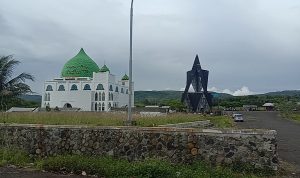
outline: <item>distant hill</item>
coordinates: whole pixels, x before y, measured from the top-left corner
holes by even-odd
[[[156,91],[152,90],[154,91],[136,91],[134,92],[135,98],[135,102],[137,103],[142,102],[147,99],[147,100],[158,103],[164,100],[170,100],[174,99],[177,100],[181,100],[181,98],[183,91],[166,90],[162,91]],[[212,94],[221,99],[225,98],[232,97],[232,95],[221,93],[214,93]]]
[[[41,103],[42,97],[41,95],[23,95],[18,98],[20,98],[26,101],[32,101],[37,103]]]
[[[181,99],[182,91],[166,90],[162,91],[158,91],[152,90],[154,91],[135,91],[135,102],[137,103],[142,102],[146,99],[150,101],[159,103],[160,101],[167,100],[173,100],[171,99],[179,100]],[[285,91],[271,92],[263,94],[257,95],[260,96],[264,95],[267,96],[300,96],[300,90],[287,90]],[[22,95],[24,96],[20,96],[20,98],[25,100],[26,101],[33,101],[38,103],[42,103],[41,102],[42,97],[39,95]],[[213,95],[220,99],[224,99],[228,98],[233,97],[232,95],[223,93],[214,93],[213,91]]]
[[[134,92],[135,98],[135,103],[143,102],[143,101],[147,99],[148,100],[154,102],[159,102],[163,100],[168,100],[173,99],[180,100],[181,96],[183,92],[181,91],[177,91],[167,90],[165,91],[136,91]]]
[[[273,96],[300,96],[300,90],[286,90],[285,91],[269,92],[262,95]]]

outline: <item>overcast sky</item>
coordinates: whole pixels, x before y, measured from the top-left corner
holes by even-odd
[[[198,54],[203,68],[210,71],[208,88],[215,91],[222,91],[237,95],[292,89],[300,89],[300,0],[294,0],[150,0],[136,0],[134,16],[134,44],[133,78],[136,90],[179,90],[185,87],[186,71],[191,69],[196,54]],[[16,59],[22,62],[15,71],[32,73],[36,77],[36,81],[30,84],[35,92],[41,93],[44,81],[59,77],[62,67],[68,60],[77,54],[81,47],[85,49],[86,53],[101,67],[105,62],[113,73],[120,77],[126,72],[128,74],[129,39],[129,16],[130,0],[28,0],[24,1],[16,0],[0,0],[0,55],[8,55],[13,54]]]

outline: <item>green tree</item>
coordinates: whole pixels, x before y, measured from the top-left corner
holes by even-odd
[[[173,99],[169,99],[171,100],[164,100],[161,104],[161,105],[165,105],[170,106],[171,109],[174,110],[179,111],[181,112],[185,110],[186,108],[183,103],[179,100]]]
[[[21,63],[20,62],[14,59],[12,55],[8,55],[10,56],[1,56],[0,59],[0,98],[1,104],[5,102],[8,102],[16,97],[27,93],[32,92],[29,85],[25,84],[25,81],[28,80],[34,81],[34,77],[30,74],[24,72],[20,74],[15,76],[14,74],[14,70],[17,65]]]

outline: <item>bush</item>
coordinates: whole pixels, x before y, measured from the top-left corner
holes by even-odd
[[[1,163],[0,161],[0,166],[4,166],[9,164],[13,164],[21,166],[23,166],[33,161],[24,151],[21,151],[16,149],[10,148],[11,149],[5,148],[1,148],[0,151],[0,157]]]
[[[132,168],[130,169],[129,170],[128,175],[144,178],[171,178],[176,177],[175,171],[173,166],[169,163],[164,161],[156,160],[147,160],[143,162],[136,162]]]

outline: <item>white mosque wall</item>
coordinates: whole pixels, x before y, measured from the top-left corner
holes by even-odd
[[[56,106],[60,108],[64,108],[68,102],[73,108],[80,108],[84,111],[109,111],[111,107],[127,107],[128,103],[129,81],[125,80],[116,82],[116,77],[108,72],[102,73],[93,73],[93,78],[75,78],[72,80],[68,80],[65,78],[59,78],[52,81],[46,81],[44,85],[44,90],[45,92],[42,98],[42,108],[45,108],[47,105],[51,108],[55,108]],[[103,90],[97,90],[98,83],[103,85]],[[90,85],[90,90],[84,90],[86,85]],[[132,106],[134,106],[134,92],[132,98]],[[72,91],[72,87],[76,86],[77,90]],[[102,96],[105,92],[105,98],[103,101]],[[98,96],[97,101],[95,96],[96,92]],[[63,87],[64,91],[58,91],[62,89]]]
[[[72,108],[81,108],[81,110],[86,111],[91,111],[92,109],[92,97],[94,92],[90,91],[54,91],[50,92],[47,92],[50,94],[50,98],[49,101],[45,101],[45,99],[43,99],[44,103],[45,106],[45,103],[47,107],[48,103],[50,107],[53,108],[57,106],[57,107],[62,108],[66,107],[67,104],[70,104]]]

